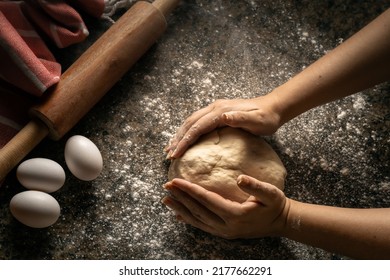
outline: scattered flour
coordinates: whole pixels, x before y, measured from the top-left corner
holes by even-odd
[[[103,109],[108,126],[97,127],[94,137],[105,158],[105,167],[101,177],[88,185],[83,185],[67,197],[73,204],[67,204],[59,224],[61,232],[49,236],[60,253],[50,258],[146,259],[185,259],[266,258],[284,257],[306,259],[334,257],[318,250],[284,240],[264,239],[246,243],[225,241],[189,228],[177,222],[171,212],[160,203],[166,193],[162,186],[167,180],[167,164],[163,149],[184,119],[197,110],[220,98],[250,98],[268,93],[325,53],[331,46],[317,29],[295,17],[284,0],[278,4],[285,8],[273,10],[278,16],[250,14],[251,9],[261,11],[263,1],[247,1],[248,11],[226,7],[225,1],[199,1],[195,9],[189,9],[190,17],[180,19],[183,23],[171,26],[171,37],[164,37],[146,62],[148,67],[140,67],[123,79],[118,90],[124,96],[114,100],[112,108]],[[361,93],[340,101],[313,109],[281,127],[275,135],[267,138],[277,151],[288,170],[286,190],[287,195],[298,200],[332,205],[361,207],[373,205],[390,206],[390,184],[387,147],[390,145],[385,116],[389,113],[386,107],[378,109]],[[207,38],[194,36],[194,40],[187,40],[189,31]],[[290,21],[290,25],[278,22],[280,17]],[[161,52],[170,54],[166,57],[158,56]],[[337,39],[333,45],[341,43],[343,39]],[[270,26],[264,27],[261,22],[266,22]],[[371,97],[379,93],[371,92]],[[299,219],[295,224],[299,228]],[[241,11],[245,14],[236,16]]]

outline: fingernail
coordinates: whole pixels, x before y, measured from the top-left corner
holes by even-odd
[[[222,116],[224,122],[227,123],[231,123],[232,121],[232,114],[226,113],[225,112]]]
[[[225,121],[229,121],[229,117],[230,118],[228,114],[224,113],[222,116],[223,120]]]
[[[239,175],[237,178],[237,184],[240,185],[243,183],[243,179],[242,175]]]
[[[176,147],[172,148],[169,152],[167,156],[168,159],[174,159],[176,155]]]
[[[163,188],[167,190],[171,190],[172,189],[172,185],[169,181],[167,184],[166,182],[163,186]]]
[[[176,149],[172,150],[174,151],[171,151],[170,155],[170,159],[175,159],[177,154]]]
[[[245,175],[239,175],[237,179],[237,184],[239,185],[243,185],[248,184],[249,180],[248,179]]]

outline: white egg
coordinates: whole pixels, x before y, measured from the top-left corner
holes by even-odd
[[[11,199],[10,204],[10,210],[12,214],[17,220],[26,225],[30,227],[37,228],[44,228],[50,226],[55,223],[58,219],[60,215],[60,206],[56,199],[50,195],[41,191],[29,190],[17,194]]]
[[[68,167],[72,174],[81,180],[88,181],[93,180],[98,177],[102,170],[103,166],[103,160],[100,152],[96,145],[89,139],[83,136],[79,135],[75,135],[68,139],[65,146],[65,160]]]
[[[64,184],[66,178],[64,169],[56,162],[52,160],[44,158],[32,158],[21,163],[18,167],[16,171],[16,175],[18,180],[22,185],[28,189],[35,190],[43,191],[49,193],[56,191],[61,188]]]

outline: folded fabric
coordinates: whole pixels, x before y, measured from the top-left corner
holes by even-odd
[[[104,10],[104,0],[84,0],[62,1],[46,1],[42,0],[36,1],[6,1],[2,0],[0,4],[0,78],[14,85],[28,93],[38,96],[41,96],[49,87],[58,82],[61,72],[61,66],[56,62],[54,57],[50,51],[46,46],[43,38],[50,40],[58,47],[61,48],[77,43],[85,39],[88,35],[88,31],[80,15],[73,7],[77,7],[94,16],[100,17]],[[74,6],[67,4],[71,2]]]
[[[28,121],[28,109],[37,101],[33,97],[8,86],[0,82],[0,146],[1,149]]]

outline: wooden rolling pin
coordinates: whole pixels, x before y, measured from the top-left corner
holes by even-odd
[[[166,18],[181,0],[156,0],[152,3],[141,1],[136,3],[87,50],[63,74],[58,84],[49,91],[41,104],[31,109],[32,120],[0,150],[0,183],[9,172],[38,144],[48,135],[54,140],[58,140],[72,128],[109,90],[154,43],[160,37],[167,27]]]

